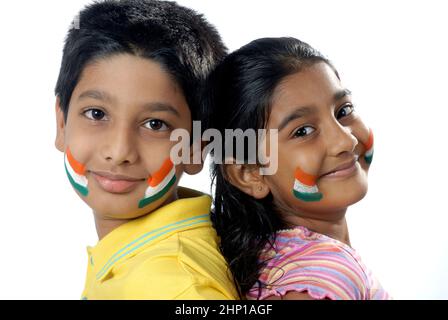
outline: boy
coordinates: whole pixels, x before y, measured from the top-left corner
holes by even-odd
[[[70,182],[80,197],[92,208],[99,240],[96,246],[88,249],[89,259],[85,288],[83,294],[83,299],[235,299],[237,295],[224,259],[219,252],[217,237],[209,218],[211,200],[209,196],[177,185],[183,172],[194,174],[202,170],[202,164],[174,164],[170,158],[170,149],[176,142],[170,140],[170,134],[174,129],[181,128],[191,131],[192,123],[201,113],[200,92],[203,82],[210,70],[225,55],[226,49],[215,29],[200,14],[171,2],[147,0],[94,2],[79,13],[79,27],[69,31],[66,39],[60,72],[56,87],[57,149],[64,152],[65,169]]]

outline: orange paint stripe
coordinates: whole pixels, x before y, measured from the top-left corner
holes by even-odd
[[[67,158],[69,162],[70,165],[75,172],[80,175],[85,175],[85,170],[86,172],[85,166],[76,160],[71,153],[70,149],[68,147],[66,151]]]
[[[299,168],[297,168],[295,172],[295,178],[305,185],[310,186],[314,186],[316,181],[317,176],[311,175],[306,173]]]
[[[365,145],[366,150],[372,149],[371,148],[373,145],[373,131],[370,129],[369,137],[367,143]]]
[[[163,180],[169,173],[173,167],[173,164],[170,158],[169,158],[164,161],[164,162],[161,167],[155,174],[148,178],[148,182],[149,186],[154,187],[156,186],[163,181]]]

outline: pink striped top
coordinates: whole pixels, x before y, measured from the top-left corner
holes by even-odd
[[[277,232],[276,239],[274,244],[275,250],[268,244],[260,257],[260,261],[268,261],[265,267],[261,270],[259,280],[263,285],[259,296],[259,285],[255,284],[247,295],[247,299],[264,299],[270,296],[284,296],[288,291],[307,292],[313,299],[352,300],[385,300],[391,298],[378,281],[362,262],[359,256],[353,248],[339,241],[318,233],[313,232],[304,227],[299,226],[294,228]]]

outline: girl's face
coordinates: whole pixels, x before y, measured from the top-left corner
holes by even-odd
[[[369,139],[369,128],[364,124],[354,108],[349,91],[342,85],[332,68],[323,62],[319,62],[283,79],[274,92],[273,101],[267,129],[278,129],[278,169],[276,174],[264,176],[263,180],[272,194],[276,205],[288,221],[288,217],[299,216],[303,218],[333,219],[337,216],[343,216],[348,206],[362,199],[367,191],[367,175],[369,166],[364,157],[366,149],[365,145]],[[297,175],[309,185],[314,185],[322,197],[311,201],[306,197],[300,197],[297,192],[293,192]],[[337,170],[341,166],[346,169]]]

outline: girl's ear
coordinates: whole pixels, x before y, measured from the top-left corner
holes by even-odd
[[[55,142],[55,146],[59,151],[64,152],[65,152],[65,126],[64,115],[60,105],[60,101],[59,97],[57,97],[55,106],[56,120],[57,129]]]
[[[269,186],[266,183],[263,175],[260,175],[260,171],[258,166],[254,164],[253,165],[245,164],[224,164],[223,171],[224,169],[224,175],[229,182],[236,187],[245,193],[248,194],[257,199],[261,199],[266,197],[269,194],[270,190]]]

